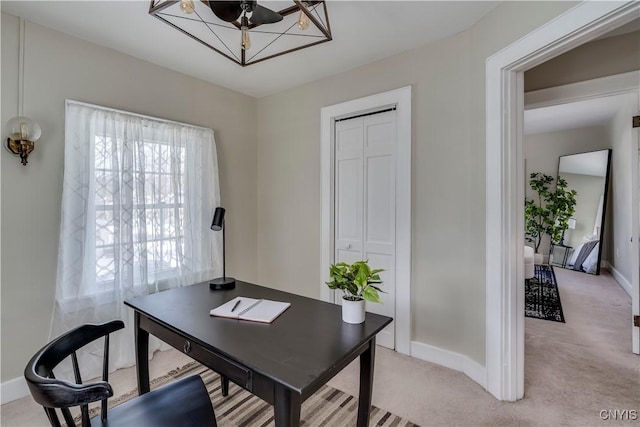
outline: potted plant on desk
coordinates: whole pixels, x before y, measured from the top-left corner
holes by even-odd
[[[357,261],[352,264],[340,262],[330,266],[330,275],[331,281],[326,283],[330,289],[338,289],[343,291],[342,312],[343,322],[355,324],[364,322],[365,316],[365,300],[370,302],[381,303],[379,292],[384,292],[377,285],[382,283],[379,274],[384,269],[371,269],[367,261]]]

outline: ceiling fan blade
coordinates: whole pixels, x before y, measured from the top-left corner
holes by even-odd
[[[235,1],[208,1],[209,6],[215,15],[222,20],[228,22],[233,22],[239,18],[243,11],[240,0]]]
[[[278,13],[271,10],[258,4],[256,4],[252,15],[250,19],[251,23],[257,25],[266,24],[270,24],[278,22],[282,20],[283,16]]]

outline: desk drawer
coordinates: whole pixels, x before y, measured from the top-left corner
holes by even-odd
[[[141,316],[140,321],[140,326],[151,334],[191,357],[204,365],[220,374],[249,391],[253,391],[252,371],[249,369],[221,355],[207,349],[192,341],[187,339],[179,334],[160,325],[145,317]]]

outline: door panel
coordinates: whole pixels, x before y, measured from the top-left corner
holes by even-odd
[[[362,172],[361,163],[356,159],[340,160],[337,165],[336,208],[338,221],[336,223],[337,237],[340,243],[345,243],[360,244],[362,237]]]
[[[366,303],[367,311],[395,317],[395,227],[396,173],[395,169],[396,131],[396,111],[391,111],[337,122],[335,126],[335,253],[335,261],[353,262],[359,260],[368,260],[372,268],[381,268],[385,270],[381,275],[383,293],[381,293],[382,304]],[[393,322],[378,335],[377,342],[389,348],[395,348],[395,326]]]
[[[383,268],[385,271],[380,274],[381,280],[384,282],[378,286],[384,291],[380,295],[383,302],[382,304],[366,302],[367,311],[379,314],[393,317],[395,314],[395,281],[394,260],[391,255],[371,252],[367,252],[367,259],[369,259],[371,265],[375,266],[377,268]]]
[[[383,268],[381,289],[385,292],[380,293],[382,304],[366,303],[367,311],[388,316],[395,317],[395,207],[396,196],[395,191],[396,186],[395,179],[396,121],[396,111],[392,111],[364,117],[365,137],[364,159],[365,167],[365,231],[363,252],[373,268]],[[379,333],[377,340],[379,344],[391,348],[395,348],[394,322]]]
[[[336,123],[335,210],[336,219],[335,224],[335,262],[346,262],[350,263],[362,259],[363,192],[363,167],[362,163],[363,143],[363,132],[362,119],[355,119]]]
[[[366,216],[366,243],[387,243],[392,246],[388,249],[393,252],[393,243],[395,239],[395,203],[391,202],[395,200],[395,188],[393,156],[387,155],[387,156],[367,157]]]

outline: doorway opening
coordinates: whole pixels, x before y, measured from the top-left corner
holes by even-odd
[[[489,58],[486,66],[487,179],[486,254],[493,254],[486,260],[486,354],[487,390],[501,400],[516,401],[524,395],[524,228],[524,188],[523,125],[524,71],[604,34],[635,19],[640,11],[640,4],[633,2],[623,3],[597,3],[586,2],[579,5]],[[640,298],[637,281],[633,280],[633,300]],[[633,314],[638,315],[638,306],[634,303]]]

